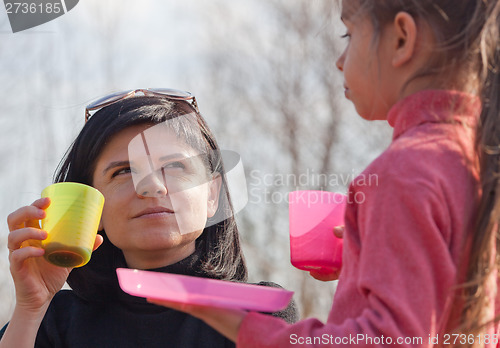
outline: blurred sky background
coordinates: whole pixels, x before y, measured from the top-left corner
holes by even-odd
[[[346,184],[386,147],[391,137],[390,128],[383,122],[368,122],[361,120],[350,103],[343,99],[342,77],[335,67],[335,62],[344,44],[339,37],[343,32],[335,0],[119,0],[81,0],[75,8],[63,16],[41,26],[12,34],[4,6],[0,10],[0,84],[2,99],[0,106],[0,154],[3,164],[0,171],[0,297],[0,326],[7,321],[14,306],[14,289],[10,275],[6,244],[8,232],[6,217],[12,211],[37,199],[42,189],[51,183],[53,173],[59,161],[84,124],[84,108],[89,101],[114,91],[151,87],[167,87],[191,91],[196,96],[201,111],[222,147],[240,153],[246,172],[249,203],[237,216],[252,281],[272,280],[293,291],[303,317],[314,316],[326,320],[336,284],[314,281],[304,272],[294,269],[289,262],[287,192],[296,189],[318,189],[346,192]]]

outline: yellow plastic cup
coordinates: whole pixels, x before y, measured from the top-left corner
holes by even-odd
[[[48,237],[40,243],[45,251],[44,256],[46,260],[55,265],[63,267],[80,267],[86,264],[90,259],[100,220],[104,203],[104,196],[96,189],[90,186],[78,183],[68,182],[63,182],[50,185],[42,191],[41,196],[50,198],[51,204],[46,210],[46,217],[41,220],[41,228],[48,232]]]

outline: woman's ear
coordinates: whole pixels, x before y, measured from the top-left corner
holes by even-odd
[[[103,224],[102,217],[101,217],[98,227],[98,231],[102,231],[104,229]]]
[[[400,12],[396,14],[393,24],[394,42],[393,40],[394,48],[392,63],[393,67],[400,67],[408,62],[413,58],[417,41],[417,25],[413,16],[406,12]]]
[[[217,174],[212,180],[208,182],[208,189],[207,212],[207,217],[213,217],[217,211],[219,202],[220,191],[222,183],[222,179],[221,175]]]

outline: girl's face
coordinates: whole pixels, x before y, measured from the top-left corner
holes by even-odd
[[[344,75],[344,85],[346,98],[352,101],[359,115],[368,120],[378,120],[385,119],[390,106],[394,104],[395,84],[391,83],[390,58],[387,53],[388,43],[383,32],[378,36],[378,42],[374,42],[375,34],[372,23],[368,15],[357,13],[352,4],[352,0],[343,1],[343,8],[342,19],[347,31],[344,36],[347,41],[346,48],[336,63],[338,68]]]
[[[214,215],[217,209],[220,180],[211,180],[199,153],[180,139],[168,128],[161,124],[156,126],[146,125],[139,125],[126,128],[114,136],[106,145],[97,161],[92,185],[103,193],[105,201],[100,228],[105,230],[108,237],[113,244],[122,250],[129,267],[144,269],[159,267],[174,263],[194,253],[195,241],[201,234],[208,218]]]

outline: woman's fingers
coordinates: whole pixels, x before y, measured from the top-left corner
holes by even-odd
[[[32,205],[44,210],[45,209],[50,205],[50,198],[48,197],[42,197],[33,202]]]
[[[7,221],[10,232],[19,229],[20,229],[28,225],[33,225],[30,227],[37,227],[32,221],[36,221],[45,217],[45,210],[50,204],[50,198],[40,198],[32,203],[32,205],[22,207],[13,212],[7,217]]]
[[[37,242],[47,238],[47,232],[40,229],[39,220],[44,218],[46,214],[44,210],[50,205],[50,199],[46,198],[40,198],[33,202],[32,205],[19,208],[8,216],[7,220],[10,233],[9,232],[7,247],[12,252],[21,248],[29,246],[30,244],[39,245]]]
[[[43,255],[45,251],[43,249],[31,246],[28,246],[15,250],[9,254],[10,266],[13,273],[20,271],[23,266],[26,259],[33,257],[39,257]]]
[[[41,241],[47,238],[47,233],[46,231],[31,227],[27,227],[12,231],[8,236],[8,241],[7,245],[10,252],[12,252],[23,247],[27,246],[25,242],[29,240]]]
[[[94,251],[103,243],[103,236],[99,234],[97,234],[96,237],[93,248],[93,252]]]

